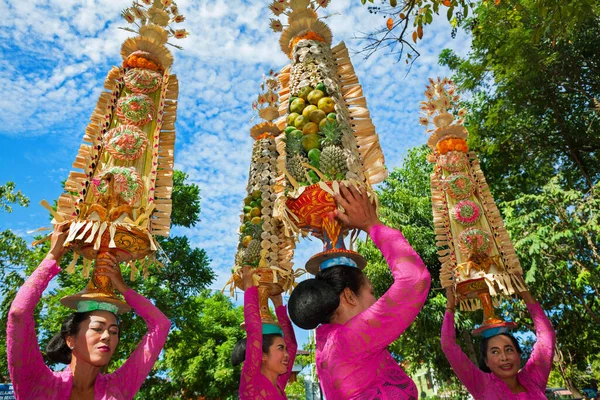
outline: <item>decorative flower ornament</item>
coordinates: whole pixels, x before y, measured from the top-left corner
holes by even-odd
[[[166,41],[167,35],[177,39],[181,39],[188,36],[188,31],[181,29],[175,30],[168,26],[171,23],[180,23],[185,21],[185,17],[179,14],[177,6],[173,0],[162,0],[158,1],[150,0],[142,0],[140,1],[134,1],[132,6],[122,11],[121,15],[129,24],[135,24],[135,29],[127,28],[123,29],[141,34],[148,31],[148,27],[163,32]]]
[[[451,213],[453,218],[458,222],[465,226],[471,226],[475,224],[479,219],[481,215],[481,208],[474,202],[470,200],[463,200],[456,204],[452,209]]]

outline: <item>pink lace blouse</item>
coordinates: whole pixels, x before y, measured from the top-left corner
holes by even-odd
[[[244,291],[244,316],[247,334],[246,354],[240,380],[240,400],[282,400],[287,399],[284,390],[293,368],[297,349],[297,344],[292,325],[287,314],[285,305],[276,308],[277,319],[282,328],[289,358],[287,372],[277,377],[277,387],[262,374],[260,370],[262,362],[262,323],[260,317],[257,286]]]
[[[61,271],[54,260],[44,260],[19,290],[10,308],[7,326],[7,349],[9,370],[16,398],[24,400],[38,399],[53,400],[68,400],[72,390],[73,378],[69,367],[59,372],[54,372],[45,365],[39,346],[35,330],[34,310],[50,280]],[[130,289],[124,295],[126,301],[146,323],[148,331],[126,362],[112,374],[99,374],[96,379],[94,390],[96,400],[111,400],[132,399],[141,386],[156,361],[165,342],[170,328],[170,321],[147,299]]]
[[[454,313],[446,312],[442,328],[441,341],[442,349],[457,376],[476,400],[546,400],[545,389],[552,366],[555,338],[555,332],[550,322],[539,305],[536,303],[527,305],[535,325],[537,339],[530,357],[524,368],[519,371],[517,379],[528,391],[516,394],[511,392],[508,386],[492,373],[483,372],[469,359],[456,342],[454,320]]]
[[[400,232],[383,225],[378,225],[371,228],[370,236],[385,257],[393,275],[394,282],[387,292],[373,305],[344,324],[323,324],[316,329],[316,357],[317,371],[325,396],[329,399],[349,400],[354,399],[374,400],[395,399],[417,399],[418,395],[416,386],[389,353],[386,347],[399,337],[409,326],[419,313],[426,299],[430,284],[430,275],[421,259]]]

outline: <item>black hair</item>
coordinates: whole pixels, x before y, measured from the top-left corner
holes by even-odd
[[[320,324],[329,323],[340,303],[340,294],[348,287],[352,292],[358,296],[360,290],[366,281],[366,277],[361,270],[355,267],[343,266],[332,266],[321,271],[313,278],[300,282],[291,294],[288,304],[289,315],[292,321],[298,326],[304,329],[314,329]]]
[[[66,338],[70,336],[76,336],[79,332],[81,323],[90,317],[90,316],[93,311],[87,312],[76,312],[69,315],[63,321],[60,333],[53,336],[48,343],[46,347],[46,354],[51,361],[58,362],[64,364],[70,364],[72,356],[72,351],[67,344]],[[115,314],[115,316],[118,325],[119,319]]]
[[[520,356],[522,354],[522,350],[518,341],[514,336],[508,333],[501,333],[487,338],[483,338],[480,344],[480,351],[479,368],[484,372],[490,373],[492,372],[486,364],[489,341],[493,338],[502,335],[508,337],[511,341],[515,349]]]
[[[236,366],[240,364],[245,360],[246,352],[247,339],[243,338],[236,343],[232,352],[231,361],[232,365]],[[276,337],[284,337],[278,333],[271,334],[262,334],[262,352],[266,354],[269,352],[269,348],[273,345]]]

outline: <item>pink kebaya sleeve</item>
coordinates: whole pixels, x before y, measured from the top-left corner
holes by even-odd
[[[442,327],[441,338],[441,347],[452,368],[459,379],[476,400],[485,389],[486,383],[488,380],[488,374],[480,370],[467,356],[456,342],[454,319],[454,313],[446,311]]]
[[[287,313],[287,310],[285,306],[280,306],[276,308],[276,313],[277,319],[282,328],[285,342],[289,356],[287,373],[281,375],[277,378],[278,384],[282,389],[285,387],[292,372],[297,350],[297,343],[292,325]]]
[[[419,256],[406,240],[400,231],[388,227],[384,225],[376,225],[371,228],[370,235],[373,241],[381,251],[387,262],[394,278],[394,282],[385,294],[370,307],[348,321],[344,327],[343,334],[348,341],[354,343],[359,337],[362,343],[349,346],[354,355],[376,353],[384,349],[404,332],[414,320],[420,311],[427,297],[430,285],[430,275],[425,265]]]
[[[133,398],[143,383],[158,358],[167,338],[170,327],[170,320],[157,308],[147,299],[130,288],[124,295],[125,300],[133,309],[145,322],[147,326],[147,332],[131,355],[120,368],[110,375],[110,381],[109,385],[118,385],[121,389],[126,398]]]
[[[529,310],[535,326],[537,339],[532,351],[531,355],[522,371],[542,390],[545,390],[551,369],[552,365],[556,335],[552,325],[550,321],[538,303],[526,304]]]
[[[245,381],[246,383],[259,374],[262,361],[262,323],[260,318],[260,314],[258,296],[258,288],[254,286],[244,291],[244,318],[247,335],[246,352],[241,374],[241,379]]]
[[[41,386],[51,386],[46,383],[54,378],[51,370],[45,365],[39,345],[35,329],[34,310],[50,280],[60,272],[60,268],[54,260],[43,260],[38,267],[19,290],[10,308],[7,325],[7,356],[10,375],[17,398],[31,398],[30,391]]]

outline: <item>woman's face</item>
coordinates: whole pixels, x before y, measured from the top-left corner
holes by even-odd
[[[288,369],[289,355],[285,343],[284,338],[277,336],[269,348],[268,353],[263,353],[263,368],[275,372],[280,375],[286,373]]]
[[[498,335],[491,338],[488,342],[486,364],[492,372],[499,378],[504,379],[511,378],[517,375],[520,367],[520,356],[511,339],[504,335]]]
[[[107,311],[93,311],[88,319],[81,322],[78,334],[74,337],[68,338],[67,344],[73,347],[72,353],[78,360],[83,361],[97,367],[101,367],[108,364],[119,342],[119,328],[115,314]]]
[[[359,291],[357,298],[358,311],[359,313],[366,310],[374,304],[377,300],[374,295],[374,290],[372,285],[369,279],[365,275],[364,282]]]

